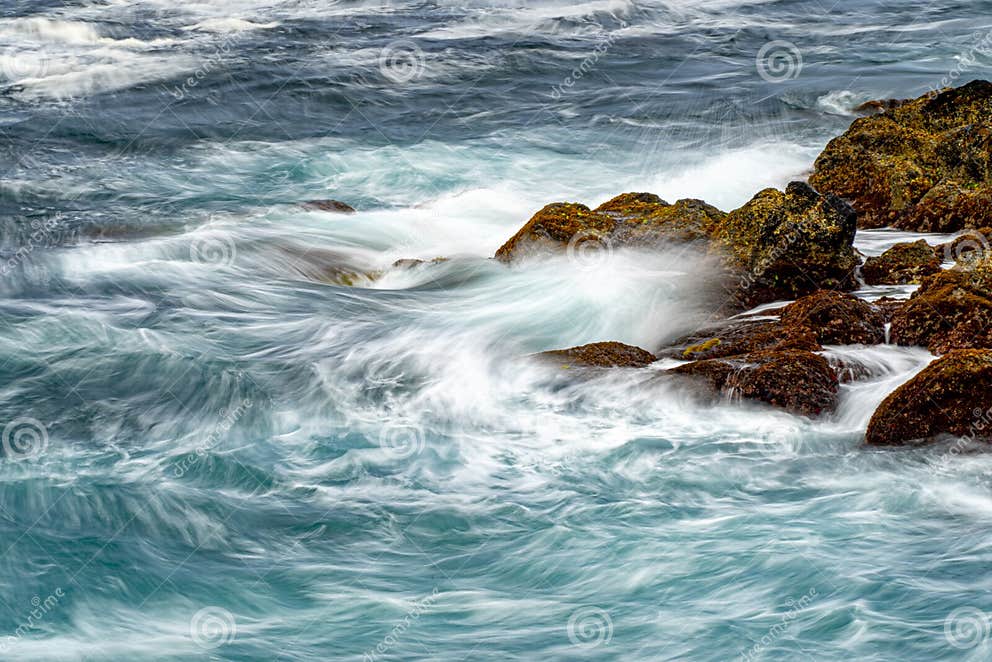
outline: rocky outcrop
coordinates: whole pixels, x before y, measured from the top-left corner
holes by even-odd
[[[782,350],[757,352],[734,357],[697,361],[669,370],[670,374],[687,377],[706,392],[744,400],[759,401],[790,412],[813,417],[832,410],[836,407],[838,384],[836,372],[822,356],[805,350]]]
[[[977,230],[971,229],[963,232],[951,241],[936,248],[937,256],[946,262],[955,262],[963,266],[968,266],[987,256],[990,252],[990,241],[992,241],[992,228],[984,227]]]
[[[988,225],[990,200],[992,196],[992,82],[978,81],[882,109],[880,114],[856,120],[843,135],[831,141],[816,161],[810,183],[819,190],[832,193],[850,201],[857,210],[860,226],[866,228],[892,226],[918,231],[952,232],[964,228]]]
[[[852,246],[856,229],[856,215],[849,204],[832,195],[822,196],[804,182],[792,182],[784,192],[773,189],[763,190],[744,206],[729,213],[718,226],[715,235],[733,270],[738,274],[735,295],[744,305],[754,305],[780,299],[795,299],[820,289],[850,290],[856,287],[855,270],[859,261]]]
[[[989,260],[983,260],[968,270],[962,269],[946,270],[924,279],[919,289],[906,304],[897,309],[892,317],[891,340],[899,345],[917,345],[926,347],[935,354],[942,354],[954,349],[979,348],[992,348],[992,280]]]
[[[866,283],[870,285],[891,284],[919,284],[922,278],[940,271],[941,263],[934,249],[926,241],[922,240],[897,244],[879,256],[868,258],[862,268],[862,275]]]
[[[872,417],[866,435],[868,445],[881,446],[902,445],[934,440],[942,434],[989,442],[992,431],[992,350],[956,350],[937,360],[885,399]]]
[[[555,364],[562,368],[582,367],[605,368],[627,367],[632,368],[638,368],[645,367],[656,361],[656,356],[640,348],[617,342],[599,342],[569,349],[544,352],[536,356],[540,359]]]
[[[632,247],[654,247],[664,243],[682,243],[707,239],[718,221],[725,216],[723,212],[699,200],[681,200],[671,205],[655,195],[647,193],[627,193],[616,197],[594,210],[580,203],[554,203],[541,210],[496,252],[496,259],[507,262],[535,253],[560,252],[580,246],[587,242],[598,242],[609,248]]]
[[[802,350],[811,351],[818,351],[822,349],[814,332],[807,327],[788,327],[776,321],[763,321],[745,320],[704,329],[680,340],[672,346],[660,351],[659,356],[684,360],[700,360],[732,357],[762,351]]]

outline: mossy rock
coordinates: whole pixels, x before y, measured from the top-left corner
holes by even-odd
[[[988,204],[992,193],[992,82],[976,81],[961,87],[880,108],[881,114],[857,119],[843,135],[831,141],[816,161],[810,183],[820,191],[832,193],[850,201],[857,211],[860,226],[864,228],[891,226],[918,231],[952,232],[967,227],[978,227],[988,223]]]
[[[883,343],[885,322],[882,313],[874,306],[849,294],[824,290],[802,298],[784,309],[781,318],[782,325],[788,328],[802,328],[811,330],[819,343],[833,345],[860,344],[869,345]]]
[[[600,342],[562,350],[557,350],[540,353],[536,356],[543,361],[551,362],[565,369],[574,367],[587,368],[615,368],[619,367],[636,368],[645,367],[656,361],[656,357],[649,352],[637,347],[617,342]]]
[[[871,418],[866,435],[866,443],[875,446],[905,445],[938,440],[941,435],[950,435],[988,442],[992,431],[992,350],[955,350],[938,359],[884,400]]]
[[[776,351],[800,349],[810,351],[818,351],[822,349],[813,330],[802,326],[787,326],[777,321],[764,321],[744,320],[710,327],[678,340],[671,346],[659,352],[660,356],[684,360],[703,360],[739,356],[760,351]]]
[[[796,414],[813,417],[834,410],[837,403],[838,379],[835,371],[823,357],[812,352],[801,350],[763,351],[730,358],[710,359],[690,363],[667,371],[671,374],[690,378],[707,392],[745,400],[758,401]]]
[[[578,203],[554,203],[541,210],[515,235],[496,252],[496,259],[509,262],[535,252],[561,252],[589,241],[597,241],[610,248],[632,247],[641,248],[652,248],[668,243],[682,243],[708,240],[715,226],[725,216],[724,212],[699,200],[680,200],[672,205],[651,193],[626,193],[612,199],[594,210]]]
[[[926,347],[935,354],[942,354],[954,349],[981,348],[992,348],[992,261],[988,258],[978,262],[969,269],[946,270],[925,278],[917,292],[892,316],[891,341],[901,345],[917,345]]]
[[[868,258],[862,268],[862,275],[866,283],[871,285],[890,284],[919,284],[923,277],[939,272],[941,268],[941,262],[935,250],[923,239],[915,242],[898,243],[879,256]]]
[[[855,270],[859,261],[853,248],[857,222],[856,215],[849,204],[832,195],[822,196],[807,184],[793,181],[784,192],[774,189],[763,190],[744,206],[729,213],[719,224],[714,234],[732,269],[738,276],[733,286],[735,295],[743,305],[754,305],[780,299],[795,299],[820,289],[852,290],[856,287]]]
[[[535,252],[560,251],[571,245],[577,245],[590,241],[604,241],[616,228],[617,220],[605,214],[593,211],[587,206],[577,203],[554,203],[548,205],[538,212],[509,240],[496,252],[495,258],[506,263]]]

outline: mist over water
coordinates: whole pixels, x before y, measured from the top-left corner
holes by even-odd
[[[842,386],[838,412],[815,421],[737,402],[704,402],[659,374],[668,364],[580,379],[532,360],[535,352],[612,339],[656,350],[711,319],[723,303],[706,288],[714,269],[706,256],[680,248],[650,253],[611,250],[503,265],[488,258],[538,209],[559,199],[598,204],[621,192],[642,190],[734,209],[765,187],[804,178],[822,147],[850,123],[854,106],[869,99],[918,96],[954,74],[955,82],[983,77],[991,60],[974,46],[992,27],[992,3],[954,2],[931,6],[797,0],[673,2],[392,2],[283,0],[59,2],[12,0],[0,15],[0,471],[0,658],[14,660],[561,660],[988,659],[990,460],[982,454],[949,458],[947,446],[880,452],[861,445],[867,421],[880,401],[934,358],[918,347],[828,347],[824,356],[867,377]],[[909,234],[859,232],[858,249],[873,256]],[[347,216],[305,209],[300,201],[341,199],[359,210]],[[789,43],[774,70],[755,63],[763,46]],[[863,297],[909,296],[912,287],[866,288]],[[413,269],[393,266],[408,257],[426,261]]]

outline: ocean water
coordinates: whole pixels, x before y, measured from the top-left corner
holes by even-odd
[[[703,404],[650,369],[576,380],[533,362],[532,352],[616,339],[655,350],[703,322],[720,305],[699,288],[712,265],[687,251],[582,253],[506,267],[488,259],[541,205],[561,199],[596,204],[629,189],[702,199],[729,211],[761,189],[804,177],[824,144],[847,127],[855,105],[873,98],[905,97],[987,75],[992,59],[992,3],[955,1],[935,4],[800,0],[582,1],[132,0],[4,0],[0,5],[0,531],[0,660],[989,660],[992,601],[992,458],[954,455],[948,447],[877,452],[861,445],[868,419],[880,400],[933,359],[925,350],[890,346],[827,348],[831,360],[862,366],[867,378],[843,386],[839,411],[816,421],[733,402]],[[859,234],[858,245],[869,256],[911,235],[882,230]],[[360,211],[351,217],[303,209],[298,203],[317,197],[344,200]],[[391,266],[399,258],[451,258],[407,270]],[[912,293],[905,287],[865,289],[866,298]]]

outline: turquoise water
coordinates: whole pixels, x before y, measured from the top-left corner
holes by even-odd
[[[527,359],[532,352],[613,339],[655,349],[700,325],[721,303],[700,289],[713,265],[687,250],[570,255],[506,267],[487,259],[540,206],[561,198],[596,204],[624,190],[651,190],[669,199],[696,196],[730,210],[762,188],[803,177],[824,144],[852,121],[851,108],[870,98],[920,95],[946,78],[980,78],[990,62],[981,41],[992,26],[989,2],[923,8],[876,3],[752,2],[421,3],[415,2],[48,2],[6,3],[0,22],[0,164],[0,422],[4,440],[0,478],[0,660],[989,660],[991,461],[983,455],[952,457],[947,447],[882,452],[860,445],[868,419],[880,400],[933,359],[923,349],[828,347],[830,357],[865,366],[869,378],[843,387],[839,412],[818,422],[734,403],[703,404],[650,369],[580,381]],[[306,211],[296,203],[313,198],[341,198],[360,210],[353,217]],[[868,255],[906,236],[875,231],[858,237]],[[775,67],[755,63],[761,49],[777,41],[781,59]],[[452,259],[407,270],[392,267],[398,258]]]

